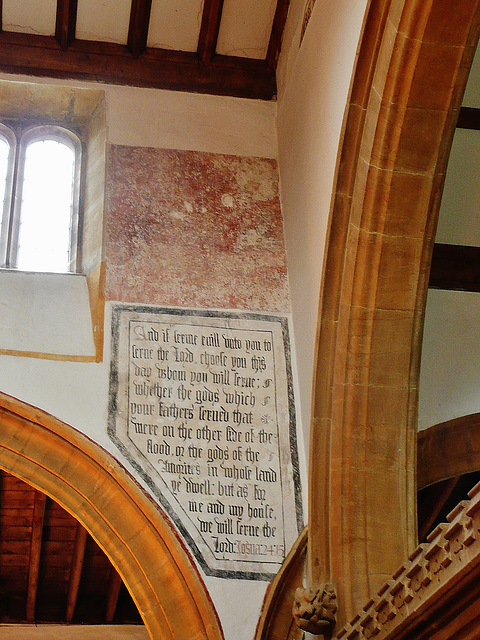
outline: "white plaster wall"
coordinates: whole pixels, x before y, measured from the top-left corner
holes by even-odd
[[[418,428],[422,430],[441,422],[480,411],[480,294],[469,292],[434,290],[430,289],[428,293],[425,317],[419,392],[419,409]],[[435,242],[458,245],[480,246],[480,174],[476,169],[480,162],[480,132],[457,129],[450,156]]]
[[[423,341],[419,393],[419,409],[418,428],[422,430],[445,421],[480,411],[480,294],[473,292],[429,290],[427,300]],[[436,242],[457,245],[480,246],[480,138],[480,131],[457,129],[451,150],[437,228]],[[463,101],[464,106],[480,107],[480,47],[474,59]]]
[[[122,463],[148,493],[148,488],[109,438],[107,432],[110,350],[111,303],[106,304],[104,361],[100,363],[77,363],[8,356],[0,356],[0,390],[44,410],[85,434]],[[253,637],[268,583],[264,581],[242,580],[229,580],[205,576],[199,566],[200,572],[219,615],[226,640],[249,640]],[[4,632],[0,630],[0,638]]]
[[[70,85],[105,89],[106,94],[108,139],[110,143],[203,151],[244,156],[276,157],[277,151],[275,123],[276,103],[132,88],[70,82]],[[82,432],[118,459],[134,475],[134,471],[107,436],[107,411],[110,356],[110,317],[111,305],[107,303],[105,325],[105,350],[103,363],[74,363],[13,356],[0,356],[0,390],[46,411]],[[251,640],[254,634],[267,585],[265,581],[233,580],[204,577],[207,588],[219,614],[226,640]],[[31,335],[35,317],[35,309],[28,303],[24,309],[24,318],[21,312],[17,313],[16,336],[24,340]],[[58,317],[64,306],[61,297],[40,296],[38,303],[46,317]],[[57,349],[64,347],[64,325],[57,335]],[[3,79],[32,81],[32,78],[3,75]],[[38,344],[44,345],[46,338],[41,329],[36,337]],[[13,331],[14,323],[9,318],[8,335]],[[88,308],[85,290],[83,294],[84,309]],[[41,79],[41,83],[56,84],[56,81]],[[52,287],[47,287],[50,293],[56,289],[54,282]]]
[[[278,74],[279,92],[277,116],[281,199],[285,223],[286,245],[298,371],[301,393],[301,413],[307,443],[311,412],[312,382],[319,298],[325,243],[338,147],[359,37],[367,0],[317,0],[301,46],[299,44],[305,2],[293,0],[291,3]]]
[[[90,314],[86,276],[78,274],[39,273],[0,269],[0,349],[74,356],[95,356],[95,351]]]
[[[420,381],[419,416],[419,429],[421,430],[445,421],[480,411],[480,332],[479,328],[480,308],[480,293],[436,290],[431,289],[428,293],[425,321]]]
[[[303,424],[309,425],[315,335],[323,255],[335,166],[343,118],[366,1],[318,0],[301,48],[299,42],[303,8],[302,0],[292,0],[279,72],[278,133],[278,151],[293,309],[295,342],[302,402]],[[275,123],[276,103],[89,84],[80,85],[106,89],[108,141],[116,144],[139,145],[265,157],[277,157],[277,131]],[[107,345],[104,362],[98,364],[68,363],[0,355],[0,389],[51,413],[84,433],[114,455],[121,458],[106,433],[109,363],[109,305],[107,305],[105,332]],[[216,578],[204,578],[220,616],[226,639],[247,640],[253,637],[266,586],[264,582],[224,580]],[[31,78],[2,76],[7,79],[31,81]],[[54,84],[50,79],[39,81]]]
[[[46,84],[81,87],[104,90],[106,96],[108,135],[108,141],[113,144],[189,150],[245,156],[271,158],[277,158],[277,142],[275,120],[277,107],[275,102],[148,89],[40,78],[34,78],[35,82]],[[31,76],[0,74],[0,79],[33,82]]]
[[[51,85],[74,86],[104,90],[106,97],[108,143],[115,144],[200,151],[244,156],[276,158],[277,152],[275,122],[276,104],[272,102],[99,84],[38,79],[34,82]],[[86,282],[74,282],[72,276],[45,274],[25,274],[0,271],[0,349],[88,356],[94,353],[89,304]],[[0,80],[32,82],[32,77],[0,74]],[[38,326],[38,318],[43,319],[43,324]]]
[[[480,170],[480,131],[457,129],[455,134],[451,151],[442,199],[436,237],[436,242],[450,244],[480,246]]]
[[[276,102],[163,91],[125,87],[108,86],[106,90],[109,128],[109,141],[115,144],[144,146],[148,140],[148,146],[256,157],[277,158],[277,149],[275,123]]]

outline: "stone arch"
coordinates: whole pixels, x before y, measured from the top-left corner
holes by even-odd
[[[102,547],[123,579],[137,606],[152,640],[223,640],[223,635],[215,611],[204,586],[189,556],[166,517],[117,462],[98,446],[76,431],[48,414],[0,393],[0,466],[50,496],[80,521]]]
[[[457,115],[478,36],[479,0],[371,0],[368,7],[345,119],[333,197],[321,298],[311,434],[309,496],[309,572],[311,582],[335,581],[338,587],[340,625],[353,616],[404,561],[416,544],[415,489],[415,445],[419,362],[428,274],[442,188]]]

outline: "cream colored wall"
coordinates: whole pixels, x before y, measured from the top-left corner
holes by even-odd
[[[419,407],[419,430],[425,429],[439,423],[469,414],[480,412],[480,333],[479,329],[480,307],[480,293],[455,291],[430,290],[428,294],[425,321],[420,382]]]
[[[480,411],[480,333],[479,329],[480,307],[480,293],[436,290],[430,289],[427,296],[419,389],[419,409],[418,428],[422,430],[445,421]],[[480,132],[467,130],[457,130],[450,157],[436,237],[436,242],[455,245],[480,246],[480,188],[478,167],[480,162]]]
[[[479,329],[480,307],[480,293],[455,291],[430,290],[427,297],[419,390],[419,413],[418,428],[422,430],[445,421],[480,411],[480,333]],[[456,245],[480,246],[480,138],[480,131],[457,129],[454,138],[447,171],[435,242]],[[480,46],[473,61],[463,101],[464,106],[480,108]]]
[[[311,409],[311,395],[319,296],[325,245],[334,175],[345,107],[367,0],[317,0],[301,46],[300,40],[304,3],[300,0],[293,0],[290,6],[278,74],[279,93],[277,118],[281,199],[285,223],[286,245],[301,401],[302,421],[307,443]]]
[[[35,352],[61,355],[66,354],[74,356],[95,356],[88,297],[87,283],[84,276],[77,274],[42,274],[2,270],[0,274],[0,322],[1,332],[0,349],[27,352]]]
[[[318,0],[301,48],[299,42],[303,8],[302,0],[292,0],[279,70],[279,104],[264,102],[105,86],[106,96],[108,141],[115,144],[140,145],[276,158],[278,137],[278,153],[294,324],[294,337],[301,394],[303,424],[309,425],[315,334],[325,241],[336,160],[344,113],[366,1]],[[107,304],[105,325],[106,349],[104,361],[100,364],[56,362],[0,355],[0,389],[53,414],[83,432],[117,457],[117,453],[106,434],[109,363],[110,306]],[[226,639],[245,640],[253,637],[266,587],[265,582],[225,580],[203,577],[220,616]]]
[[[35,78],[35,82],[46,84],[101,89],[105,92],[107,114],[108,142],[118,144],[201,151],[254,157],[277,158],[277,149],[275,119],[277,107],[275,102],[196,94],[87,83],[51,79]],[[32,82],[31,76],[0,74],[0,80],[8,80]]]
[[[242,156],[275,158],[277,153],[275,122],[276,106],[275,102],[265,102],[122,87],[84,84],[80,86],[105,90],[108,142],[112,144],[193,150]],[[105,351],[102,363],[66,362],[12,356],[0,355],[0,390],[48,412],[85,434],[118,459],[135,475],[135,471],[120,454],[106,434],[110,355],[110,318],[111,304],[107,303],[105,318]],[[263,581],[243,580],[229,580],[203,576],[209,592],[219,614],[226,640],[250,640],[254,634],[267,584]],[[55,331],[49,320],[61,311],[61,302],[56,303],[54,294],[59,284],[54,277],[46,286],[50,302],[40,307],[45,321],[42,331],[50,332],[49,339],[55,343],[50,350],[61,349],[65,336]],[[16,315],[16,334],[25,341],[32,333],[33,309],[27,304],[24,318],[20,310]],[[4,75],[0,79],[32,81],[32,78],[13,77]],[[40,78],[38,82],[50,84],[66,84]],[[33,336],[40,345],[46,342],[41,336]],[[79,83],[66,83],[75,86]]]

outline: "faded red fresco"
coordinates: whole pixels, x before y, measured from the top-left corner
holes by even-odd
[[[107,277],[106,282],[107,299],[128,302],[137,302],[171,306],[288,312],[290,308],[282,220],[278,192],[277,166],[274,160],[231,156],[207,153],[121,146],[111,146],[108,169],[108,210],[106,236]]]

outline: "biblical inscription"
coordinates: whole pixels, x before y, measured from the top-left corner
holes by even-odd
[[[250,577],[266,577],[276,572],[297,532],[295,472],[296,461],[291,382],[285,319],[276,317],[122,307],[114,310],[111,404],[109,433],[125,454],[139,467],[179,527],[206,571],[215,575],[237,575],[245,573]]]

